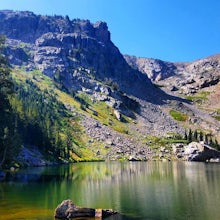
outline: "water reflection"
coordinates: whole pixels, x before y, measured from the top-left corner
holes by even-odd
[[[51,217],[55,207],[63,200],[69,198],[73,200],[78,205],[86,207],[103,208],[111,208],[120,212],[123,215],[112,216],[107,220],[126,219],[175,219],[179,220],[184,219],[188,219],[211,220],[220,219],[220,211],[218,207],[220,206],[220,168],[219,164],[192,163],[166,162],[130,162],[122,163],[114,162],[104,163],[101,162],[97,163],[79,163],[66,166],[48,167],[22,170],[9,178],[9,182],[0,183],[0,213],[4,212],[3,208],[17,210],[21,210],[28,207],[31,209],[41,209],[48,210]]]

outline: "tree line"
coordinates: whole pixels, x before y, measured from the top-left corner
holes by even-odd
[[[220,150],[220,147],[218,142],[216,138],[211,134],[204,133],[203,131],[199,130],[194,130],[190,129],[187,131],[185,131],[184,139],[188,141],[188,142],[197,141],[195,142],[202,141],[206,144],[217,149],[218,150]]]

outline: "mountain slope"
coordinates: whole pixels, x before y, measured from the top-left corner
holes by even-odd
[[[189,123],[185,126],[204,131],[215,136],[220,140],[219,125],[220,127],[219,118],[218,120],[220,103],[219,98],[220,72],[220,55],[218,54],[212,56],[191,62],[185,63],[175,63],[149,58],[138,58],[134,56],[130,56],[126,55],[124,56],[126,60],[131,67],[145,73],[150,78],[152,82],[158,85],[167,93],[171,95],[180,97],[191,101],[191,104],[182,103],[181,106],[176,105],[175,109],[189,115]]]
[[[113,113],[113,109],[103,103],[89,101],[89,96],[79,96],[74,98],[68,94],[56,88],[56,84],[51,79],[39,72],[25,72],[15,68],[11,74],[16,88],[16,95],[11,101],[12,106],[18,114],[18,129],[22,137],[24,145],[37,146],[49,160],[79,161],[84,160],[95,160],[129,158],[131,152],[141,159],[148,159],[148,150],[150,155],[150,150],[147,146],[137,142],[137,140],[132,140],[128,134],[129,130],[126,125],[131,124],[131,120],[125,117],[126,122],[121,122],[116,119]],[[143,155],[139,155],[138,151],[144,151]],[[87,105],[83,105],[87,100]]]
[[[152,81],[160,84],[166,86],[172,85],[177,90],[181,93],[186,94],[194,93],[198,90],[209,86],[218,84],[220,77],[220,54],[205,58],[191,62],[186,63],[176,63],[168,62],[156,59],[148,58],[138,58],[134,56],[130,56],[126,55],[124,56],[129,65],[147,75]]]
[[[5,52],[12,70],[12,76],[22,95],[18,96],[12,104],[20,117],[24,116],[30,122],[36,121],[36,125],[44,133],[50,144],[50,148],[45,150],[47,154],[58,157],[62,160],[127,159],[143,159],[158,158],[154,154],[160,146],[178,140],[182,141],[184,133],[191,129],[204,129],[198,125],[192,127],[191,121],[201,114],[184,96],[180,96],[176,93],[172,93],[155,85],[151,80],[168,79],[175,75],[180,68],[187,68],[182,64],[175,64],[151,59],[149,68],[153,74],[148,76],[142,69],[138,70],[137,59],[131,61],[136,68],[132,68],[126,61],[121,53],[111,40],[110,34],[106,22],[98,22],[94,24],[87,20],[69,19],[69,17],[36,15],[31,12],[0,11],[0,23],[1,27],[0,34],[7,35]],[[29,133],[25,126],[26,138],[25,144],[33,144],[40,148],[45,142],[38,143],[38,139],[33,143],[27,142],[35,132]],[[185,120],[177,120],[172,114],[174,110],[179,111]],[[40,110],[39,106],[35,103],[39,98],[45,111]],[[61,148],[54,150],[62,141]],[[36,94],[37,100],[32,95]],[[32,92],[26,92],[25,88]],[[49,103],[47,108],[45,104]],[[218,123],[214,117],[214,121]]]

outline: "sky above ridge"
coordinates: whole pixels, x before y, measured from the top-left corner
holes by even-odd
[[[0,10],[6,9],[17,10],[25,10],[32,11],[37,14],[48,15],[67,15],[72,19],[76,18],[85,19],[89,19],[93,24],[97,21],[103,21],[107,22],[113,43],[117,46],[122,53],[136,56],[161,59],[167,61],[191,61],[208,56],[220,53],[220,0],[6,0],[0,0]]]

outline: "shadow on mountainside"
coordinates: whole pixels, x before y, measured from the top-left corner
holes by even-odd
[[[190,104],[190,101],[180,97],[172,95],[167,93],[157,86],[153,84],[147,76],[138,71],[135,71],[137,72],[133,75],[132,79],[125,81],[128,84],[124,85],[122,82],[120,86],[124,92],[128,95],[156,105],[163,105],[167,104],[172,101],[174,101],[186,103]]]

